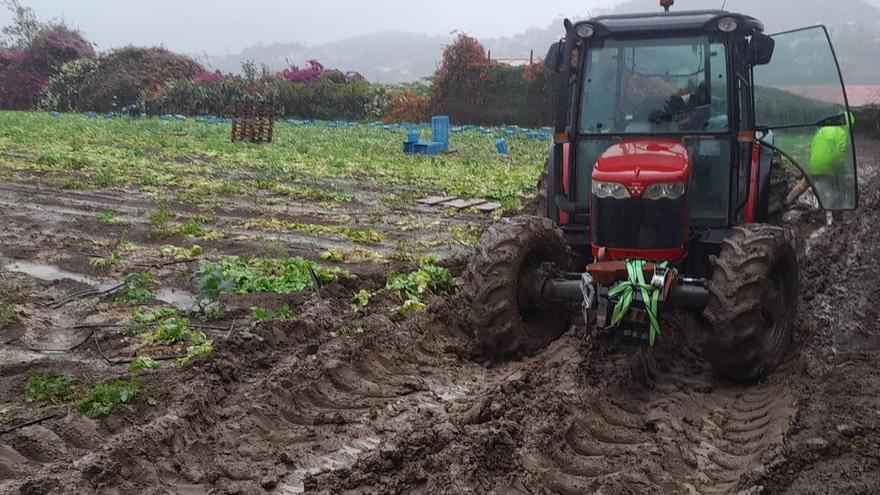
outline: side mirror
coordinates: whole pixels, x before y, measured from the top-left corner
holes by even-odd
[[[560,72],[562,68],[562,61],[564,49],[564,40],[559,40],[561,41],[552,44],[549,49],[546,57],[544,61],[545,66],[556,72]]]
[[[766,65],[771,61],[775,46],[775,40],[771,37],[762,33],[757,33],[751,37],[748,49],[750,61],[751,65]]]

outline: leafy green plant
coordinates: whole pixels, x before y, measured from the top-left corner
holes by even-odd
[[[287,294],[309,288],[317,282],[334,282],[344,271],[327,269],[302,258],[294,257],[280,259],[266,258],[254,258],[246,259],[235,257],[226,257],[210,263],[202,263],[197,270],[195,279],[199,298],[203,300],[216,301],[222,293],[246,293],[261,292]]]
[[[172,216],[166,206],[162,205],[149,216],[149,232],[151,236],[158,238],[166,237],[174,233],[174,228],[172,228],[170,224]]]
[[[189,327],[189,322],[185,318],[173,317],[162,321],[150,337],[150,340],[155,343],[168,344],[172,344],[185,341],[196,331]]]
[[[47,371],[45,372],[32,372],[29,376],[25,388],[25,400],[28,402],[48,402],[57,403],[64,402],[70,399],[73,394],[73,379],[58,374],[54,371]]]
[[[336,248],[332,248],[319,254],[319,256],[322,260],[329,261],[336,263],[344,262],[345,258],[345,254],[343,250]]]
[[[123,223],[117,216],[114,212],[106,211],[98,214],[97,218],[99,222],[108,225],[117,225]]]
[[[145,356],[139,356],[131,362],[128,366],[129,371],[148,370],[159,369],[161,366],[157,361],[149,357]]]
[[[294,316],[293,312],[288,305],[284,305],[280,310],[275,311],[263,308],[253,308],[250,323],[252,327],[258,326],[260,324],[268,321],[285,320],[291,320]]]
[[[161,255],[166,258],[170,258],[176,261],[183,261],[191,259],[202,254],[203,250],[201,246],[194,244],[190,249],[183,248],[172,245],[166,245],[160,246],[159,251]]]
[[[177,228],[177,232],[183,234],[195,237],[199,237],[204,236],[207,232],[207,230],[203,228],[201,224],[196,218],[190,218],[185,221]]]
[[[427,296],[451,292],[455,290],[457,283],[449,270],[426,262],[417,270],[408,274],[391,273],[386,278],[386,289],[396,293],[402,302],[401,306],[394,310],[399,313],[406,314],[423,310],[425,306],[423,300]]]
[[[405,300],[399,307],[394,309],[395,313],[402,315],[406,315],[417,312],[423,311],[426,307],[424,303],[417,299],[413,298]]]
[[[138,308],[131,309],[132,323],[122,330],[123,333],[129,335],[137,335],[145,332],[148,326],[160,323],[168,319],[179,316],[177,310],[169,307],[159,307],[145,312]]]
[[[114,266],[118,264],[122,261],[122,257],[118,251],[112,251],[108,256],[104,257],[92,257],[89,262],[91,266],[102,268],[107,267]]]
[[[116,292],[114,299],[119,302],[139,303],[144,303],[152,300],[155,296],[155,291],[159,285],[158,280],[148,272],[142,272],[125,276],[122,280],[124,285]]]
[[[110,383],[99,383],[87,391],[82,399],[77,402],[78,410],[85,415],[94,417],[99,416],[106,416],[118,405],[131,403],[142,391],[136,377],[132,376],[127,380],[120,379]]]
[[[362,289],[354,294],[354,300],[357,308],[366,308],[369,304],[371,299],[371,295],[369,291]]]
[[[193,358],[210,355],[213,351],[213,346],[211,341],[206,339],[202,342],[193,344],[187,347],[186,356],[178,360],[178,364],[182,366],[188,364]]]

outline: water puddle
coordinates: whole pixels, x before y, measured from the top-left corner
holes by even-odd
[[[81,274],[67,271],[53,265],[26,261],[14,261],[3,266],[4,269],[10,272],[22,273],[37,279],[50,282],[65,280],[71,280],[91,287],[103,292],[118,285],[118,281],[110,279],[98,279]],[[187,311],[196,306],[197,299],[195,295],[183,290],[171,288],[162,288],[157,291],[155,299],[173,306],[180,310]]]
[[[156,300],[172,305],[178,309],[183,311],[187,311],[192,309],[196,306],[197,298],[194,294],[183,290],[171,288],[163,288],[158,290],[155,297]]]
[[[44,281],[50,281],[70,280],[95,287],[99,286],[102,282],[84,275],[66,271],[49,264],[34,263],[26,261],[15,261],[4,266],[5,270],[12,272],[22,273]]]
[[[302,467],[292,472],[288,478],[278,489],[275,493],[287,495],[301,494],[305,492],[304,480],[306,476],[328,471],[351,468],[362,453],[375,449],[380,443],[380,439],[376,437],[367,437],[353,441],[350,445],[345,445],[334,451],[317,458],[306,467]]]

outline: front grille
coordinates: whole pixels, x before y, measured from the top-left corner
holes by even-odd
[[[653,200],[641,199],[600,199],[594,196],[592,200],[593,223],[592,228],[592,242],[599,247],[640,249],[672,249],[681,247],[683,243],[686,198]]]

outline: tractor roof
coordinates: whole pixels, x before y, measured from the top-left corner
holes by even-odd
[[[762,23],[753,17],[719,10],[704,10],[697,11],[658,12],[635,14],[601,16],[577,23],[577,25],[588,24],[594,26],[599,36],[612,36],[622,34],[629,35],[641,33],[648,33],[660,35],[687,32],[718,32],[717,21],[726,17],[731,17],[737,20],[739,25],[737,33],[750,34],[763,31],[764,27]]]

